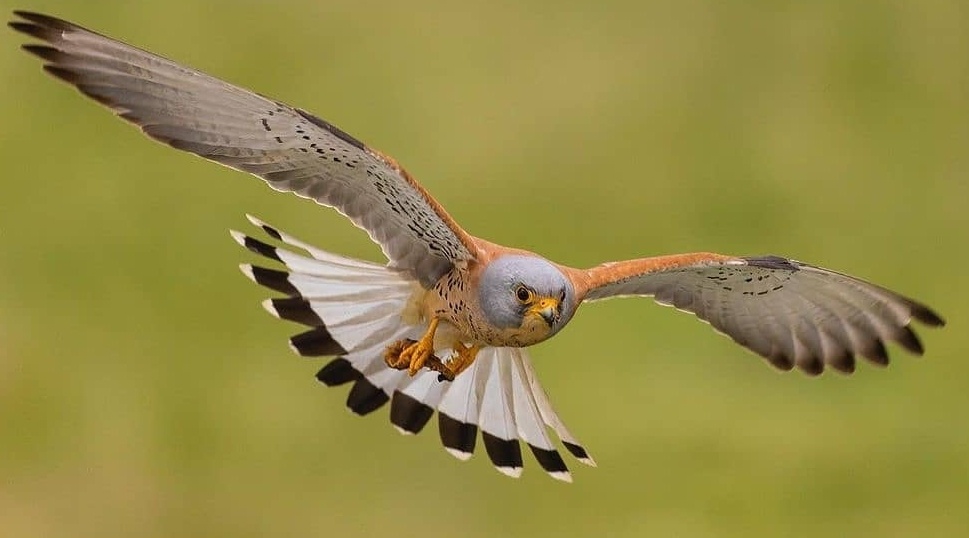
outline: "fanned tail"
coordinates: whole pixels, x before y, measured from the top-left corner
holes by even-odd
[[[359,415],[371,413],[390,401],[390,422],[403,434],[419,434],[437,409],[441,441],[449,453],[464,461],[472,456],[480,428],[486,452],[497,469],[508,476],[519,477],[523,468],[519,439],[526,443],[543,469],[558,480],[571,481],[571,474],[548,433],[549,427],[559,437],[566,449],[582,463],[596,465],[556,415],[539,383],[525,350],[517,348],[483,348],[474,363],[452,382],[439,381],[437,373],[425,370],[412,377],[385,365],[384,352],[389,345],[401,339],[418,339],[428,327],[412,313],[413,303],[424,291],[418,282],[398,271],[385,266],[335,255],[315,248],[250,216],[249,220],[275,240],[304,251],[308,256],[274,246],[235,231],[231,232],[236,241],[255,253],[285,265],[286,271],[245,264],[240,267],[251,280],[287,296],[264,301],[265,308],[276,317],[300,323],[310,328],[290,338],[290,346],[297,354],[308,357],[335,356],[317,374],[317,379],[330,387],[352,383],[346,406]],[[450,350],[440,349],[437,354],[447,361]]]

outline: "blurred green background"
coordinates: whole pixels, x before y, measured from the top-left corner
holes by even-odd
[[[0,535],[21,537],[328,536],[964,536],[969,526],[969,383],[966,268],[969,233],[969,12],[964,1],[654,2],[244,1],[89,2],[38,0],[13,7],[50,12],[315,112],[402,161],[471,233],[579,266],[645,255],[694,250],[786,255],[861,276],[923,300],[950,320],[946,330],[921,332],[928,351],[922,360],[895,353],[887,371],[865,365],[853,376],[780,374],[688,316],[636,299],[588,306],[561,335],[531,352],[556,409],[599,461],[598,470],[574,465],[576,484],[556,484],[530,460],[519,482],[500,476],[481,454],[463,464],[441,450],[434,425],[417,438],[402,438],[389,426],[386,409],[362,420],[343,409],[346,390],[324,389],[311,377],[321,363],[292,356],[284,340],[300,328],[271,318],[258,306],[267,293],[240,276],[236,264],[253,259],[226,234],[229,227],[248,230],[247,211],[328,250],[379,261],[379,250],[337,214],[266,188],[261,182],[147,141],[137,131],[41,72],[39,62],[17,50],[24,38],[6,29],[0,36],[0,160],[4,166],[0,214]]]

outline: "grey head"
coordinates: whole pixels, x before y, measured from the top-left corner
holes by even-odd
[[[478,286],[479,299],[483,314],[492,326],[503,331],[511,330],[515,341],[522,345],[531,345],[552,336],[570,320],[576,309],[575,292],[571,282],[561,270],[548,261],[540,257],[514,254],[502,256],[491,262],[483,271]],[[521,330],[519,334],[514,334],[515,330]]]

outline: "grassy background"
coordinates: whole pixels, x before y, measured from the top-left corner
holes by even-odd
[[[561,336],[532,350],[538,370],[561,415],[597,458],[599,469],[576,468],[576,485],[555,484],[530,461],[520,482],[504,478],[479,454],[466,464],[441,451],[434,425],[417,438],[401,438],[388,426],[385,409],[363,420],[344,410],[345,390],[325,390],[311,378],[320,364],[291,356],[284,340],[299,328],[269,318],[257,304],[267,294],[240,276],[235,264],[252,258],[229,239],[226,228],[244,228],[247,211],[326,249],[380,260],[364,235],[332,212],[269,190],[260,182],[162,147],[40,72],[38,62],[17,50],[21,36],[0,31],[0,160],[4,166],[0,199],[0,523],[6,536],[539,536],[963,536],[969,525],[969,466],[966,251],[969,235],[969,19],[964,1],[880,2],[588,2],[308,1],[172,0],[148,3],[36,0],[19,6],[56,14],[308,109],[400,159],[471,233],[580,266],[611,259],[690,250],[784,254],[865,277],[924,300],[950,320],[947,329],[922,333],[928,352],[924,360],[901,356],[884,372],[865,365],[854,377],[781,375],[689,317],[633,299],[587,307]]]

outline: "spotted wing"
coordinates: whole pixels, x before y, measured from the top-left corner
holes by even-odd
[[[109,107],[122,118],[139,126],[148,136],[179,149],[262,178],[275,190],[292,192],[338,210],[363,229],[380,245],[393,266],[405,270],[429,287],[457,261],[473,259],[475,252],[473,241],[432,197],[397,163],[320,118],[65,21],[44,15],[17,11],[22,20],[9,23],[13,29],[46,41],[46,45],[26,44],[24,49],[44,59],[46,71],[76,87],[84,94]]]
[[[912,353],[921,354],[924,349],[909,324],[915,319],[930,326],[941,326],[945,322],[926,306],[886,289],[843,274],[776,256],[750,257],[733,257],[707,253],[668,256],[604,264],[586,272],[586,301],[619,296],[652,296],[657,302],[693,313],[740,344],[763,356],[776,367],[789,371],[795,366],[810,374],[820,374],[826,365],[845,373],[855,371],[855,355],[860,355],[877,364],[888,364],[884,343],[893,340]]]

